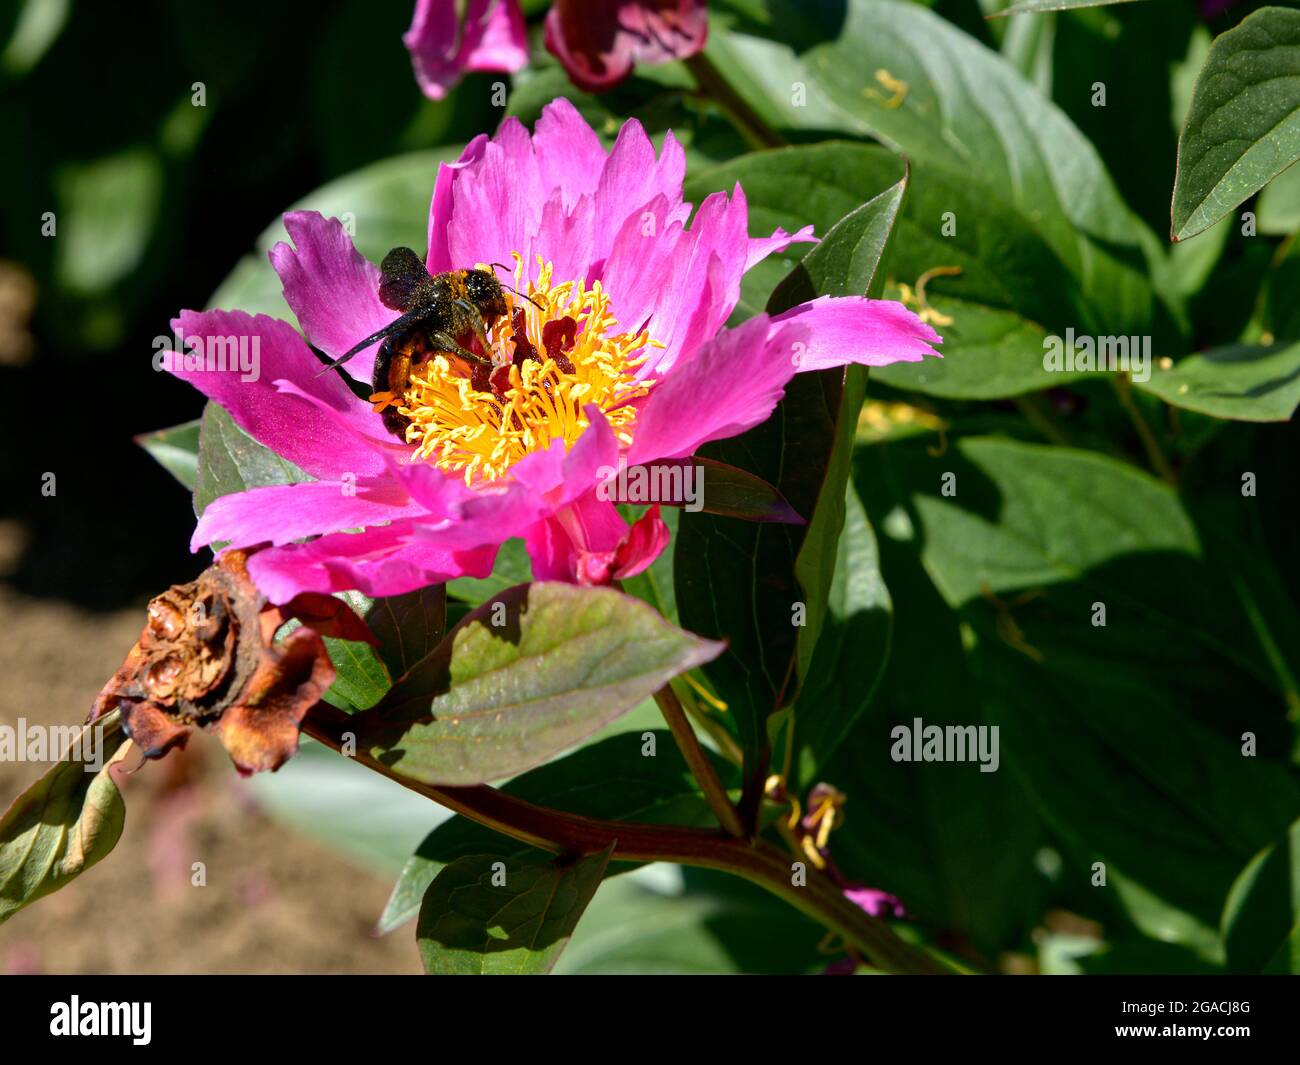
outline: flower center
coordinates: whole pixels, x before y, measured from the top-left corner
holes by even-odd
[[[415,445],[415,456],[446,470],[462,472],[467,484],[498,479],[518,460],[561,439],[570,448],[590,422],[583,409],[594,403],[602,411],[619,441],[629,445],[636,412],[630,401],[647,394],[652,381],[637,379],[632,372],[646,360],[648,347],[661,347],[645,330],[616,332],[618,323],[610,311],[610,300],[598,281],[589,288],[581,281],[552,282],[553,264],[539,259],[539,277],[528,285],[528,299],[506,293],[508,312],[487,332],[492,366],[474,365],[449,353],[440,353],[413,369],[402,396],[379,392],[371,397],[378,411],[393,405],[407,421],[406,441]],[[522,273],[522,256],[515,254],[517,284]]]

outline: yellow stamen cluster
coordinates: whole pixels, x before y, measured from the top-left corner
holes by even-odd
[[[553,265],[539,259],[539,277],[527,287],[532,303],[507,292],[509,312],[488,334],[494,367],[508,367],[508,385],[499,384],[500,392],[475,390],[464,362],[440,354],[414,370],[398,410],[411,421],[406,431],[406,441],[416,445],[415,456],[449,471],[462,471],[467,484],[498,479],[517,461],[561,439],[570,448],[589,423],[583,408],[596,403],[622,444],[629,444],[636,414],[629,401],[647,394],[652,381],[636,379],[632,372],[646,359],[650,347],[662,347],[645,333],[613,332],[618,323],[611,313],[609,298],[598,281],[589,288],[580,280],[552,284]],[[569,317],[577,323],[575,345],[562,353],[574,370],[566,373],[546,354],[541,337],[546,323]],[[513,366],[515,308],[524,310],[526,335],[539,357]],[[516,281],[522,272],[522,259],[516,252]],[[505,375],[499,368],[495,375],[499,383]]]

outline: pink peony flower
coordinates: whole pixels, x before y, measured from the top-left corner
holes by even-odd
[[[356,589],[373,596],[394,595],[459,576],[489,574],[502,541],[524,537],[537,579],[601,584],[641,572],[664,548],[668,535],[655,506],[630,529],[604,490],[618,468],[689,456],[702,444],[746,431],[769,417],[794,373],[856,363],[876,366],[933,355],[937,334],[899,303],[854,297],[821,297],[773,317],[761,314],[733,329],[723,327],[738,301],[742,274],[772,251],[812,239],[811,228],[750,239],[744,191],[711,194],[694,213],[681,197],[685,154],[669,132],[659,157],[638,121],[626,122],[609,153],[570,103],[559,98],[547,106],[532,135],[515,119],[469,143],[458,162],[438,168],[429,218],[427,268],[433,274],[481,265],[508,280],[507,313],[487,329],[491,375],[442,353],[414,368],[404,394],[359,399],[337,370],[326,374],[305,340],[285,321],[233,311],[183,312],[172,324],[193,351],[224,350],[235,337],[260,352],[260,374],[250,375],[224,361],[175,356],[168,367],[226,409],[246,432],[314,477],[312,482],[256,488],[212,501],[195,529],[192,548],[221,541],[236,547],[270,545],[249,557],[249,573],[272,602],[284,603],[300,593]],[[335,359],[397,317],[379,298],[379,270],[358,253],[339,221],[300,211],[283,220],[294,245],[280,243],[269,253],[288,301],[310,343]],[[377,342],[343,365],[368,395]],[[389,431],[380,407],[406,420],[400,437]]]
[[[417,0],[411,24],[403,39],[410,54],[416,78],[425,96],[435,100],[443,99],[466,71],[516,72],[528,62],[528,46],[525,23],[516,0],[468,0],[462,23],[457,10],[464,5],[455,0]]]
[[[703,0],[652,0],[648,2],[589,0],[556,0],[545,20],[545,47],[560,60],[575,85],[587,92],[606,91],[625,79],[637,63],[651,65],[694,55],[704,47],[707,34],[707,8]]]

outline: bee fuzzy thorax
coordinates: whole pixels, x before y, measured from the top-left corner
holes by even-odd
[[[635,372],[654,347],[662,347],[643,330],[620,332],[607,295],[598,281],[588,287],[581,281],[553,282],[553,264],[539,260],[539,275],[520,296],[504,293],[505,312],[486,333],[491,368],[442,352],[412,369],[403,394],[380,392],[371,397],[379,411],[393,406],[406,422],[405,440],[415,446],[414,457],[462,475],[468,484],[500,479],[516,461],[561,439],[569,448],[590,424],[584,409],[593,403],[601,410],[621,444],[629,445],[637,410],[632,401],[646,395],[654,382],[636,379]],[[522,272],[522,258],[516,254],[516,280]]]

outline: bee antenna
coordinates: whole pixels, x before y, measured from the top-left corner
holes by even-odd
[[[512,291],[529,302],[540,311],[544,311],[546,309],[533,298],[510,286]]]
[[[508,289],[526,300],[539,310],[545,310],[544,307],[531,297],[521,292],[514,286],[502,283]],[[510,270],[510,267],[500,263],[490,263],[491,266],[505,270]]]

